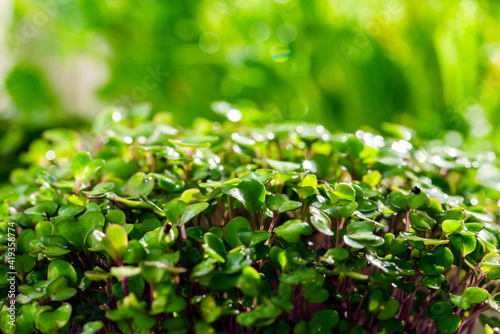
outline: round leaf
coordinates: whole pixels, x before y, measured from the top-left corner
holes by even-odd
[[[77,283],[77,274],[74,267],[69,263],[61,259],[57,259],[52,261],[49,265],[47,278],[49,281],[58,277],[63,276],[67,278],[70,285],[75,287]]]
[[[225,241],[233,248],[237,247],[240,241],[239,237],[238,236],[238,231],[243,228],[247,229],[251,229],[251,226],[247,219],[243,217],[237,217],[233,219],[225,226],[224,233]]]
[[[302,234],[307,236],[312,234],[312,229],[309,224],[300,220],[289,220],[282,225],[273,229],[273,231],[290,243],[295,243],[299,241]]]

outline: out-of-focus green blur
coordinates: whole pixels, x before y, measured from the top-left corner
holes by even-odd
[[[216,101],[225,101],[245,113],[257,108],[270,115],[260,121],[300,120],[318,122],[333,130],[351,131],[364,126],[379,130],[385,122],[395,122],[414,128],[424,138],[443,138],[454,146],[492,146],[500,140],[500,135],[494,131],[499,121],[500,83],[500,2],[493,0],[316,0],[181,0],[1,0],[0,6],[0,178],[19,163],[18,155],[43,129],[62,126],[82,128],[106,105],[127,106],[150,101],[155,111],[170,111],[177,123],[188,125],[198,117],[221,120]]]

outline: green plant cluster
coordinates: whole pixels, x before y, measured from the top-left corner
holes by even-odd
[[[495,210],[498,193],[475,183],[478,165],[473,157],[455,149],[422,143],[410,129],[395,125],[387,126],[388,136],[362,131],[352,134],[331,134],[322,125],[292,124],[245,127],[237,123],[198,121],[193,131],[175,127],[165,112],[152,117],[145,108],[128,110],[110,109],[95,122],[94,136],[78,135],[66,130],[51,130],[32,146],[23,159],[32,165],[12,172],[8,191],[0,195],[0,239],[1,245],[0,286],[8,287],[8,272],[17,271],[16,326],[10,326],[7,289],[2,289],[1,329],[7,333],[232,333],[241,332],[278,333],[461,333],[482,322],[488,333],[493,333],[499,322],[481,315],[488,309],[500,311],[500,231]],[[8,262],[9,227],[17,230],[15,261]]]

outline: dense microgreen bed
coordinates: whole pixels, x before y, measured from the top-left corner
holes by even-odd
[[[481,315],[486,309],[500,310],[499,280],[500,276],[500,227],[496,224],[498,192],[476,183],[479,152],[472,156],[434,142],[425,145],[407,128],[387,124],[385,137],[366,131],[349,134],[331,134],[320,125],[289,124],[248,127],[229,122],[221,124],[197,120],[193,131],[175,128],[166,114],[157,114],[152,120],[147,110],[138,108],[129,112],[111,109],[97,120],[92,136],[75,134],[66,130],[50,130],[22,157],[29,167],[14,171],[0,201],[2,259],[0,282],[2,303],[1,329],[8,333],[215,333],[394,333],[461,333],[481,323],[492,334],[499,321]],[[10,323],[8,279],[14,268],[16,281],[15,326]],[[14,240],[18,248],[13,262],[8,251]]]

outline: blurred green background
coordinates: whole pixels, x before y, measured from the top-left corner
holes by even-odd
[[[265,111],[269,116],[264,121],[301,120],[321,123],[331,130],[354,131],[363,125],[378,130],[384,122],[395,122],[414,128],[425,139],[443,138],[455,146],[493,146],[500,140],[500,136],[495,130],[500,118],[500,2],[495,0],[315,0],[183,0],[0,0],[0,179],[19,163],[19,155],[44,129],[63,126],[84,129],[106,104],[126,107],[149,101],[155,111],[170,111],[176,122],[188,126],[197,116],[220,121],[223,117],[217,110],[217,101],[226,101],[244,113],[254,109]]]

